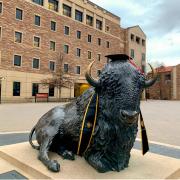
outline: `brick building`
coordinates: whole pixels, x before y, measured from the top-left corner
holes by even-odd
[[[158,68],[156,68],[156,70],[159,76],[157,81],[153,86],[148,89],[147,88],[146,95],[147,99],[152,99],[171,100],[180,100],[180,64],[176,66],[170,66],[166,67],[162,66]],[[147,75],[150,77],[153,75],[150,73]]]
[[[105,55],[116,53],[125,53],[133,57],[135,61],[139,66],[144,67],[146,60],[146,36],[139,26],[135,26],[123,29],[120,24],[121,18],[115,15],[87,0],[10,0],[0,0],[0,78],[0,91],[3,102],[16,102],[32,101],[36,93],[46,92],[53,98],[59,97],[57,88],[51,87],[42,87],[41,81],[47,78],[51,78],[58,68],[58,62],[61,61],[66,75],[71,71],[71,75],[73,79],[73,83],[71,89],[62,88],[61,92],[61,97],[66,98],[73,97],[80,92],[80,88],[87,84],[84,74],[88,65],[92,60],[96,60],[92,74],[95,78],[99,72],[107,62]]]

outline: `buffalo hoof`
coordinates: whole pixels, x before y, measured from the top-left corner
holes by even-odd
[[[88,159],[89,164],[97,170],[98,172],[103,173],[110,171],[110,169],[109,169],[107,164],[93,156],[90,156]]]
[[[48,166],[48,169],[52,171],[53,172],[59,172],[60,170],[60,164],[55,160],[54,160],[50,162]]]
[[[71,160],[75,160],[75,156],[74,153],[70,152],[72,151],[65,150],[62,154],[60,154],[64,159]]]

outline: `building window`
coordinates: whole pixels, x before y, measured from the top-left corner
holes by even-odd
[[[33,58],[33,64],[32,65],[34,69],[39,69],[40,65],[40,63],[39,59],[35,58]]]
[[[2,27],[0,25],[0,41],[2,38]]]
[[[32,0],[33,2],[42,6],[43,6],[44,2],[44,0]]]
[[[54,41],[50,41],[50,50],[55,51],[56,47],[56,43]]]
[[[99,47],[101,44],[101,40],[102,39],[98,38],[98,43]]]
[[[39,84],[37,83],[32,83],[32,96],[36,96],[37,93],[38,95],[39,89]]]
[[[109,32],[110,31],[110,27],[108,26],[106,26],[106,32]]]
[[[171,79],[171,74],[166,74],[165,77],[165,81],[170,81]]]
[[[20,84],[21,86],[20,82],[13,82],[13,96],[20,96]]]
[[[18,55],[14,55],[14,66],[21,66],[21,61],[22,57]]]
[[[142,61],[144,64],[145,60],[145,55],[146,54],[142,53]]]
[[[86,24],[90,26],[93,26],[93,17],[88,15],[86,15]]]
[[[92,36],[90,35],[88,35],[88,42],[91,43],[92,41]]]
[[[100,76],[101,72],[101,70],[97,70],[97,76]]]
[[[92,59],[92,52],[90,51],[88,51],[88,59]]]
[[[77,39],[81,39],[81,31],[77,31]]]
[[[76,66],[75,71],[76,74],[80,74],[80,66]]]
[[[134,49],[131,49],[131,58],[134,58],[135,56],[135,54]]]
[[[68,64],[64,64],[64,72],[67,73],[68,73],[69,69],[69,65]]]
[[[55,71],[55,62],[54,61],[50,61],[49,64],[49,68],[51,71]]]
[[[67,26],[65,26],[64,29],[64,33],[65,35],[69,35],[70,33],[70,28]]]
[[[34,36],[34,47],[40,47],[40,37],[38,37]]]
[[[96,27],[97,29],[102,30],[102,21],[98,20],[96,20]]]
[[[97,56],[97,60],[100,61],[101,59],[101,54],[98,54]]]
[[[110,48],[110,42],[108,41],[106,41],[106,47],[109,48]]]
[[[51,29],[52,31],[56,31],[56,22],[52,21],[51,22]]]
[[[140,44],[140,38],[138,37],[136,37],[136,43]]]
[[[34,22],[36,26],[40,26],[41,22],[40,16],[36,15],[35,14],[34,21]]]
[[[77,48],[76,51],[76,56],[80,57],[81,55],[81,49]]]
[[[20,32],[15,31],[15,42],[18,43],[22,43],[22,33]]]
[[[54,97],[55,88],[54,85],[49,85],[49,95],[50,97]]]
[[[3,5],[1,1],[0,3],[0,14],[2,14],[3,10]]]
[[[58,2],[59,4],[58,0],[48,0],[48,8],[51,10],[58,12]]]
[[[80,22],[84,21],[83,20],[83,13],[81,11],[75,10],[75,20],[79,21]]]
[[[63,4],[63,15],[70,17],[71,17],[71,7],[67,5]]]
[[[22,10],[18,8],[16,8],[16,19],[21,20],[22,20],[23,14],[23,10]]]
[[[69,52],[69,46],[68,45],[64,45],[64,53],[68,54]]]
[[[134,41],[134,34],[131,34],[131,41]]]
[[[145,41],[146,40],[142,39],[142,46],[145,46]]]

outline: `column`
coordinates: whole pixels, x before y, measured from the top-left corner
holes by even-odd
[[[49,9],[48,4],[48,0],[44,0],[44,7],[48,9]]]
[[[102,27],[102,31],[105,32],[106,28],[105,18],[103,16]]]
[[[59,3],[59,14],[62,15],[63,13],[63,0],[60,0]]]
[[[86,24],[86,11],[87,13],[86,9],[84,9],[83,14],[83,23]]]
[[[73,19],[75,19],[75,3],[72,3],[72,13],[71,11],[72,15],[71,13]]]
[[[96,30],[96,14],[94,12],[93,24],[93,26]]]

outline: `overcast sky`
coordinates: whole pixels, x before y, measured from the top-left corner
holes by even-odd
[[[154,61],[164,62],[165,65],[173,65],[180,64],[180,0],[91,0],[91,1],[113,13],[121,17],[121,26],[125,28],[130,26],[139,25],[143,30],[147,36],[147,61],[151,62]]]

